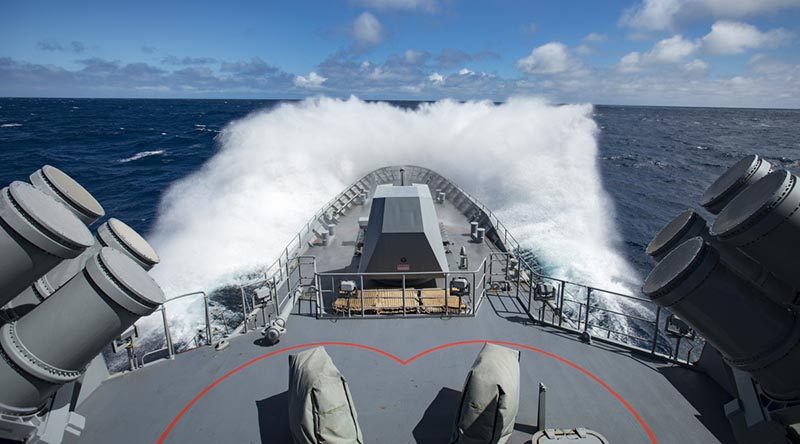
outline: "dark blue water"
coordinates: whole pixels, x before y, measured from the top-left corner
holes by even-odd
[[[42,164],[52,164],[68,172],[94,194],[103,204],[107,213],[125,221],[142,233],[148,233],[157,214],[159,198],[168,185],[198,169],[216,151],[215,137],[226,124],[253,111],[276,106],[277,101],[211,100],[0,99],[0,184],[24,179]],[[725,168],[746,154],[759,153],[776,165],[800,174],[800,110],[771,110],[596,106],[595,118],[600,128],[600,167],[605,186],[616,203],[616,220],[626,242],[623,248],[630,261],[645,275],[652,265],[644,253],[644,248],[654,234],[677,213],[688,207],[699,208],[696,203],[705,189]],[[397,106],[415,106],[407,102]]]

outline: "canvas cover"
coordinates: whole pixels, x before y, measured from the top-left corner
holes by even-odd
[[[356,413],[347,383],[323,347],[317,347],[289,356],[290,370],[288,396],[289,426],[293,441],[297,444],[362,444],[363,440]]]
[[[458,413],[450,444],[501,444],[506,442],[512,434],[519,405],[520,372],[519,367],[519,351],[501,346],[487,343],[483,347],[465,381]]]

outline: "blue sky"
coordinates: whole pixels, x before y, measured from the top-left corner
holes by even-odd
[[[286,2],[244,1],[150,2],[73,2],[7,1],[0,19],[0,96],[248,98],[296,98],[320,94],[345,97],[352,94],[369,99],[504,99],[517,95],[541,95],[558,102],[716,106],[800,107],[800,0],[656,0],[584,1],[373,0],[301,1]]]

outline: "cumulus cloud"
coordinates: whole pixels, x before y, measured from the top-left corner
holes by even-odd
[[[498,54],[491,51],[481,51],[473,53],[468,53],[462,50],[455,48],[443,48],[435,57],[435,63],[438,68],[453,68],[466,62],[491,59],[498,59],[501,57]]]
[[[407,10],[412,11],[417,10],[427,12],[434,12],[438,10],[438,0],[351,0],[352,4],[379,10]]]
[[[463,76],[473,75],[474,73],[473,71],[465,67],[459,70],[458,75]]]
[[[82,42],[78,41],[73,41],[69,44],[73,52],[78,53],[82,53],[86,51],[86,47]]]
[[[417,51],[409,49],[405,51],[403,56],[406,63],[413,64],[418,64],[425,63],[430,55],[428,52],[422,51]]]
[[[587,34],[583,39],[584,42],[593,43],[598,43],[607,40],[607,36],[606,35],[594,32],[590,32],[592,33]]]
[[[49,40],[41,40],[36,43],[36,48],[43,51],[63,51],[64,47],[59,43],[55,41]]]
[[[383,27],[375,16],[368,12],[363,12],[354,20],[352,27],[352,35],[360,46],[371,46],[376,45],[382,41],[384,36],[384,32]]]
[[[68,44],[70,45],[63,45],[59,42],[54,40],[41,40],[36,43],[36,48],[43,51],[64,51],[69,50],[76,53],[81,53],[85,52],[87,48],[83,42],[77,41],[73,41]]]
[[[202,65],[213,64],[217,62],[216,58],[206,57],[179,57],[172,55],[164,57],[161,61],[162,64],[173,65],[187,66],[196,65]]]
[[[428,80],[433,83],[437,85],[439,85],[443,84],[445,80],[444,76],[437,72],[434,72],[428,76]]]
[[[686,39],[680,34],[669,38],[658,41],[651,50],[644,55],[644,60],[648,62],[659,63],[676,63],[681,61],[693,53],[699,48],[700,44]]]
[[[297,75],[294,79],[294,85],[302,88],[311,89],[320,89],[327,78],[323,77],[319,75],[316,72],[312,71],[306,76]]]
[[[666,30],[673,29],[678,21],[706,17],[728,19],[736,19],[772,13],[782,9],[800,7],[800,0],[643,0],[625,11],[620,20],[621,24],[637,29],[652,31]]]
[[[0,58],[0,95],[63,96],[66,91],[69,96],[111,97],[130,97],[159,95],[189,97],[212,94],[230,95],[237,92],[248,91],[285,92],[293,87],[292,76],[258,59],[226,63],[227,71],[216,71],[204,66],[191,66],[173,71],[141,62],[127,63],[94,57],[77,60],[79,68],[70,70],[59,66],[36,64],[7,58]]]
[[[569,50],[565,45],[559,42],[551,42],[533,49],[529,55],[518,60],[516,64],[517,68],[521,71],[528,74],[556,74],[568,71],[576,67],[579,63],[571,57]]]
[[[619,62],[617,66],[619,71],[625,73],[629,73],[641,71],[642,68],[641,63],[641,53],[637,52],[631,52],[622,57]]]
[[[646,65],[667,64],[673,64],[681,62],[696,52],[701,46],[700,42],[688,40],[679,34],[659,41],[648,51],[643,54],[636,52],[631,52],[621,58],[617,66],[619,71],[628,73],[641,71]]]
[[[702,60],[698,59],[694,59],[683,66],[684,71],[690,74],[705,75],[708,70],[708,64]]]
[[[791,33],[781,28],[774,29],[766,32],[761,32],[754,26],[744,23],[728,21],[718,21],[712,25],[711,31],[703,37],[702,42],[704,50],[712,54],[738,54],[750,49],[780,46],[788,42],[793,37]]]

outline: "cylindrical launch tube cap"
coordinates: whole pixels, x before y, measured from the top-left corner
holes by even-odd
[[[64,205],[78,217],[83,223],[90,225],[106,213],[100,204],[85,188],[64,172],[50,165],[45,166],[31,174],[30,181],[35,187],[52,197]]]
[[[765,160],[756,155],[751,155],[742,159],[727,170],[707,189],[701,199],[701,205],[713,214],[717,214],[734,198],[747,187],[768,174],[771,168],[771,164]]]
[[[98,240],[105,246],[114,248],[125,253],[147,271],[160,261],[159,256],[153,248],[145,239],[129,226],[116,218],[112,218],[98,228]]]

